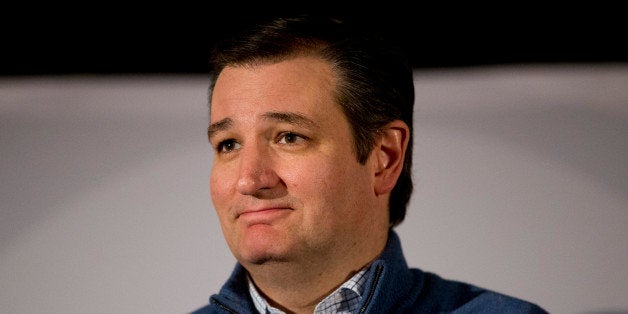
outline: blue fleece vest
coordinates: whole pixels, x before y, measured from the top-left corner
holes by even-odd
[[[408,268],[398,235],[391,229],[385,250],[370,268],[364,296],[360,305],[360,313],[525,313],[548,313],[533,303],[475,286],[467,283],[444,279],[437,275],[414,268]],[[193,314],[210,313],[237,313],[242,314],[257,313],[249,294],[246,277],[246,270],[238,263],[235,267],[230,277],[217,294],[212,295],[209,300],[209,304],[191,313]]]

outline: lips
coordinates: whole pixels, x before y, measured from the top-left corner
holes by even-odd
[[[271,224],[276,221],[284,217],[292,211],[292,208],[285,206],[270,206],[272,207],[249,208],[241,210],[236,212],[236,218],[244,221],[247,225],[262,224]]]
[[[290,210],[292,209],[286,206],[273,206],[271,207],[252,208],[248,208],[236,211],[236,218],[239,217],[243,215],[258,214],[262,214],[268,212],[284,210]]]

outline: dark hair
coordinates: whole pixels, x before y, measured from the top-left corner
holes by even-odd
[[[366,162],[373,148],[376,135],[383,126],[395,120],[401,120],[407,124],[412,135],[414,94],[412,69],[401,48],[387,41],[382,33],[364,31],[341,19],[302,15],[291,18],[279,18],[260,24],[245,32],[221,42],[215,46],[210,56],[210,93],[213,91],[217,77],[226,66],[280,61],[299,55],[319,56],[330,63],[336,74],[340,78],[336,98],[352,128],[357,159],[362,165]],[[389,204],[390,218],[390,226],[394,227],[403,221],[413,188],[411,173],[412,157],[412,137],[409,142],[401,175],[391,193]]]

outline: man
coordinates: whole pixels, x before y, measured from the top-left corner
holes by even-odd
[[[341,20],[305,17],[274,20],[217,47],[212,56],[209,140],[216,152],[210,182],[211,196],[228,246],[238,262],[229,280],[198,313],[376,313],[490,312],[545,313],[542,309],[531,303],[464,283],[445,280],[436,275],[407,267],[394,227],[403,221],[411,191],[412,117],[414,98],[412,70],[400,51],[380,37],[357,31]]]

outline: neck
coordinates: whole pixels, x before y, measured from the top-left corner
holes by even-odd
[[[342,251],[342,254],[306,258],[297,262],[293,261],[288,262],[270,261],[263,264],[252,264],[244,265],[251,276],[259,292],[263,294],[269,304],[288,313],[312,313],[317,304],[355,274],[374,260],[382,251],[388,238],[385,236],[368,243],[368,248],[355,246],[351,249]]]

